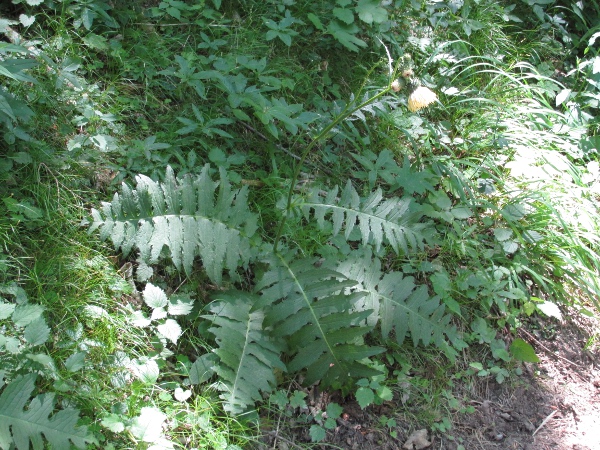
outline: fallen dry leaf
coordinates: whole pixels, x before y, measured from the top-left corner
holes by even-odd
[[[413,432],[403,446],[404,449],[411,450],[420,450],[428,447],[432,444],[427,439],[427,429],[422,429]]]

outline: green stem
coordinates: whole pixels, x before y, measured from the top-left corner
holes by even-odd
[[[300,159],[296,165],[293,173],[291,182],[288,193],[285,213],[279,225],[272,250],[277,253],[277,248],[290,210],[294,189],[301,169],[310,152],[315,146],[320,141],[335,127],[349,116],[376,100],[387,93],[391,90],[391,83],[387,88],[376,94],[354,108],[350,110],[350,105],[346,106],[346,107],[339,116],[326,127],[309,143],[302,153]]]

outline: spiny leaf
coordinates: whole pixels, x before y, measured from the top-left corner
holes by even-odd
[[[184,270],[188,276],[192,271],[195,257],[199,256],[210,279],[217,284],[221,283],[223,270],[235,271],[239,266],[247,264],[253,254],[250,241],[257,228],[257,218],[248,210],[247,187],[237,190],[232,189],[223,169],[220,182],[214,182],[209,175],[209,168],[207,164],[197,178],[187,176],[179,181],[169,166],[164,183],[158,183],[143,175],[136,176],[137,185],[135,190],[123,183],[121,194],[115,194],[111,203],[104,203],[101,210],[92,209],[93,222],[89,232],[99,229],[101,239],[111,238],[114,246],[126,255],[134,248],[139,249],[141,260],[148,264],[156,263],[166,248],[176,268]]]
[[[214,323],[209,331],[215,335],[218,347],[214,351],[220,360],[215,370],[221,379],[223,393],[221,397],[225,402],[225,409],[233,413],[242,413],[262,398],[261,393],[269,393],[276,387],[275,369],[286,371],[285,365],[278,359],[282,348],[280,343],[270,338],[263,328],[264,313],[260,311],[251,311],[252,305],[258,301],[258,297],[248,293],[237,291],[220,293],[210,307],[211,315],[202,316]]]
[[[339,197],[337,187],[322,195],[322,191],[314,189],[309,192],[302,205],[302,209],[306,218],[310,218],[311,210],[320,228],[324,228],[326,220],[332,223],[334,237],[344,228],[346,240],[351,239],[351,234],[358,225],[363,245],[374,244],[376,249],[380,248],[385,238],[396,253],[408,253],[410,249],[422,248],[424,238],[421,231],[426,225],[417,222],[415,214],[411,212],[410,207],[411,201],[410,197],[401,199],[397,198],[384,199],[382,192],[379,188],[366,198],[361,198],[349,181]]]
[[[368,248],[364,252],[355,252],[338,265],[337,270],[347,276],[351,276],[359,282],[357,287],[368,293],[362,302],[357,302],[355,307],[359,309],[366,308],[374,311],[367,319],[367,323],[373,326],[379,324],[384,338],[388,337],[393,330],[397,342],[401,345],[409,333],[415,347],[421,342],[425,345],[434,344],[446,352],[447,356],[452,358],[455,354],[455,350],[447,343],[448,338],[456,348],[460,348],[464,345],[455,326],[451,323],[452,316],[446,313],[444,304],[440,303],[439,297],[430,297],[426,286],[416,286],[413,277],[405,277],[399,272],[390,272],[384,275],[381,270],[381,262],[372,256]]]
[[[78,411],[71,408],[63,409],[53,413],[55,409],[54,394],[42,394],[35,397],[27,404],[35,387],[36,374],[29,374],[18,377],[7,385],[0,396],[0,449],[8,450],[13,443],[17,450],[29,450],[30,442],[35,450],[40,450],[44,448],[43,435],[53,448],[60,449],[70,448],[72,444],[79,448],[86,448],[86,443],[93,442],[93,438],[88,434],[86,426],[77,427]]]
[[[256,288],[262,292],[261,301],[254,306],[266,310],[265,326],[272,328],[272,336],[285,339],[289,349],[289,354],[293,356],[288,365],[288,370],[292,372],[306,370],[305,384],[309,384],[321,380],[326,386],[337,379],[344,379],[350,376],[372,376],[374,372],[359,361],[381,352],[381,348],[365,346],[362,342],[362,337],[372,328],[360,325],[372,311],[352,311],[353,305],[364,296],[364,292],[343,292],[356,286],[356,282],[345,277],[341,274],[327,268],[326,263],[316,268],[314,259],[301,259],[294,261],[287,257],[277,254],[269,261],[270,267],[259,282]]]

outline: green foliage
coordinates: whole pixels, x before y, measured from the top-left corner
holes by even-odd
[[[322,194],[319,189],[312,189],[302,203],[302,207],[305,217],[309,218],[311,210],[314,211],[314,217],[319,227],[323,229],[325,222],[325,216],[331,213],[330,221],[333,227],[333,236],[335,236],[344,228],[346,240],[352,240],[351,235],[357,225],[361,235],[363,245],[372,244],[378,251],[385,239],[396,253],[407,253],[411,250],[423,248],[423,237],[421,233],[426,224],[418,223],[419,216],[410,209],[412,199],[408,197],[402,198],[384,198],[382,191],[378,189],[366,198],[362,199],[353,187],[349,180],[338,199],[339,188],[335,188]]]
[[[10,449],[12,442],[18,450],[25,450],[29,448],[30,440],[34,449],[39,450],[44,449],[42,434],[54,448],[69,448],[72,444],[79,448],[86,448],[86,444],[94,441],[88,432],[86,427],[76,425],[78,418],[78,411],[72,408],[62,409],[54,413],[55,403],[53,394],[42,394],[31,399],[37,377],[34,373],[17,377],[4,388],[0,397],[0,447],[4,450]],[[5,385],[4,380],[0,379],[0,389]]]
[[[600,293],[598,207],[598,7],[587,1],[559,8],[551,2],[530,1],[507,5],[487,0],[472,2],[382,2],[375,0],[192,2],[168,0],[142,6],[102,0],[16,0],[1,9],[0,31],[11,41],[0,44],[0,126],[5,145],[0,153],[0,355],[7,384],[0,396],[21,390],[20,415],[44,405],[51,424],[67,404],[79,408],[87,423],[101,423],[89,429],[108,449],[150,444],[160,448],[234,448],[236,430],[249,431],[218,411],[245,413],[269,396],[286,417],[298,413],[313,441],[324,440],[342,411],[334,404],[310,413],[307,392],[277,390],[290,377],[354,394],[362,408],[391,399],[387,380],[401,381],[403,405],[422,397],[424,415],[436,399],[434,384],[451,378],[456,353],[468,346],[486,348],[463,375],[490,377],[501,383],[514,373],[513,361],[536,361],[532,347],[516,338],[508,348],[496,330],[516,331],[525,317],[541,313],[560,318],[563,304],[587,312]],[[405,108],[412,89],[393,91],[398,76],[436,91],[440,102],[413,115]],[[92,228],[121,251],[122,258],[102,257],[111,252],[78,228],[86,205],[96,205],[123,180],[122,191],[94,211]],[[10,424],[2,446],[53,445],[50,435],[20,436]],[[32,398],[33,373],[44,377],[44,394]],[[434,430],[447,431],[451,423],[429,418]],[[394,421],[388,418],[380,423],[392,430]],[[78,415],[69,413],[73,433]]]
[[[165,182],[160,184],[142,175],[138,175],[136,190],[123,185],[122,195],[115,194],[112,202],[104,204],[102,212],[94,209],[92,213],[94,220],[90,231],[99,229],[102,240],[110,237],[116,249],[121,249],[126,256],[135,247],[139,252],[141,260],[148,264],[156,264],[165,246],[175,267],[191,274],[195,257],[199,256],[210,279],[216,283],[221,284],[223,270],[228,269],[232,275],[239,266],[247,264],[252,255],[250,239],[256,231],[256,219],[247,207],[247,187],[234,191],[222,170],[220,183],[213,182],[209,174],[209,167],[205,166],[200,176],[194,180],[189,176],[178,181],[169,167]],[[217,186],[219,190],[215,198]]]
[[[334,381],[343,382],[348,373],[354,376],[371,373],[371,370],[359,361],[379,353],[385,349],[365,346],[362,337],[371,329],[360,324],[369,315],[371,311],[353,311],[352,306],[366,294],[360,291],[344,294],[343,290],[354,286],[357,282],[347,279],[337,271],[328,270],[326,264],[315,268],[316,259],[302,259],[294,261],[282,255],[277,255],[269,261],[270,268],[258,282],[255,289],[262,294],[261,301],[255,306],[266,309],[266,325],[273,329],[272,334],[279,339],[285,339],[291,359],[287,366],[289,371],[294,372],[305,369],[307,385],[320,380],[326,385],[331,385]]]
[[[275,370],[286,371],[285,365],[278,359],[282,349],[279,341],[270,337],[264,330],[263,323],[266,315],[261,311],[251,311],[252,305],[259,300],[250,294],[242,292],[228,292],[218,295],[215,302],[211,304],[210,311],[212,315],[203,316],[211,321],[213,326],[208,330],[215,335],[218,348],[214,349],[221,362],[216,368],[216,372],[220,377],[223,384],[220,390],[225,392],[221,397],[225,402],[225,409],[236,414],[243,412],[261,399],[261,393],[268,393],[276,387]]]

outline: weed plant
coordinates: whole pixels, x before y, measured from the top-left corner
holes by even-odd
[[[472,3],[344,1],[151,2],[143,5],[99,0],[17,0],[0,8],[0,78],[0,187],[0,419],[0,449],[23,448],[46,441],[54,448],[243,448],[271,424],[293,419],[304,424],[312,441],[324,440],[333,426],[323,413],[339,418],[341,406],[334,402],[315,413],[306,408],[306,385],[316,383],[366,407],[390,403],[398,417],[419,421],[439,433],[450,433],[452,416],[470,412],[465,399],[455,397],[452,384],[478,376],[505,382],[518,374],[520,361],[536,362],[532,346],[514,337],[520,324],[535,313],[559,317],[569,307],[594,315],[598,306],[598,124],[597,15],[583,16],[579,3],[568,8],[546,2],[510,4],[487,1]],[[408,98],[418,86],[436,91],[439,100],[417,113],[407,110]],[[386,432],[394,433],[394,416],[379,421]],[[406,80],[407,87],[396,93],[394,80]],[[509,347],[497,332],[512,334]],[[64,436],[51,433],[63,426]]]

